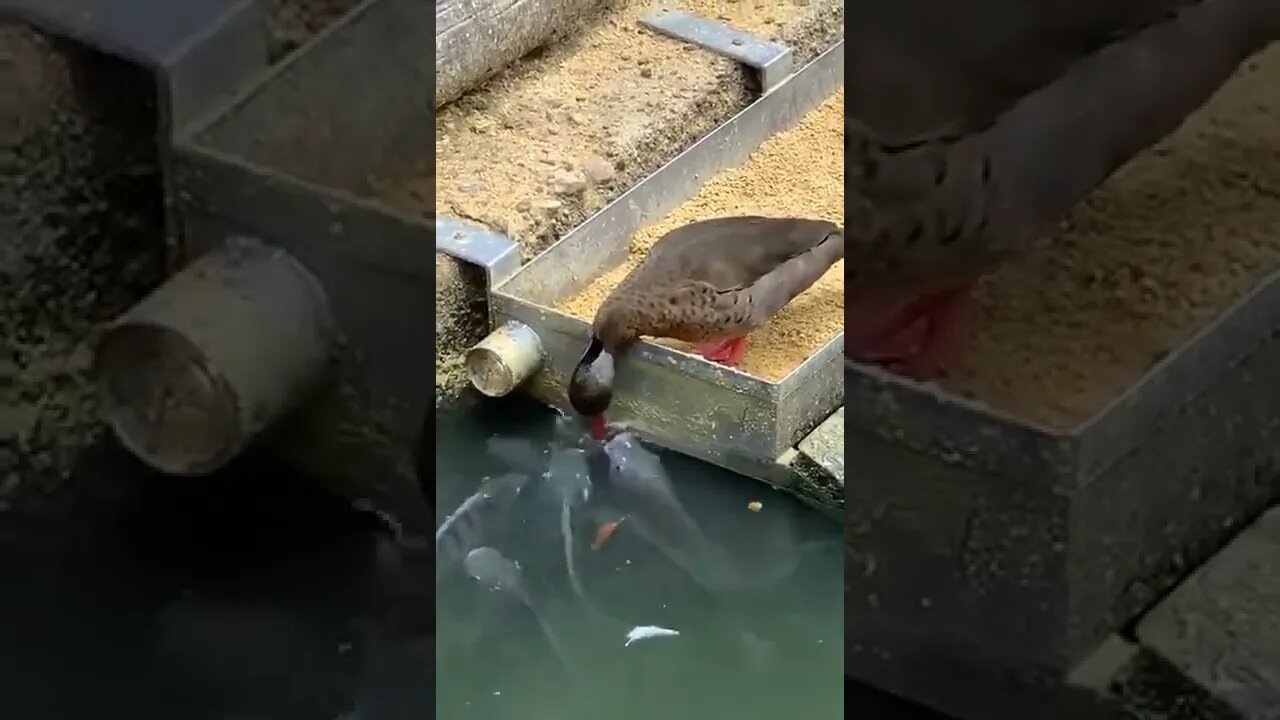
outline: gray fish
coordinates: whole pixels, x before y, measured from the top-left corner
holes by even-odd
[[[485,480],[478,491],[464,500],[454,512],[445,519],[436,532],[435,539],[437,563],[436,575],[438,580],[447,569],[462,561],[470,551],[485,544],[486,540],[499,516],[509,509],[529,479],[526,475],[508,474]]]
[[[562,665],[571,675],[575,675],[559,637],[548,625],[534,600],[525,587],[522,570],[517,562],[506,557],[494,548],[485,546],[471,550],[464,559],[463,563],[467,573],[483,586],[492,591],[508,592],[516,596],[531,612],[537,621]]]
[[[645,448],[634,434],[623,431],[604,444],[604,451],[610,462],[610,481],[615,486],[644,496],[683,517],[686,513],[676,497],[673,486],[659,456]]]
[[[570,581],[576,594],[589,604],[577,573],[573,550],[572,513],[574,509],[586,503],[590,495],[590,475],[585,452],[582,448],[564,448],[555,451],[552,455],[550,467],[547,473],[547,480],[561,507],[560,521],[564,552]]]
[[[482,546],[468,552],[463,561],[466,571],[477,581],[493,590],[505,590],[515,593],[523,599],[526,593],[523,585],[522,574],[518,563],[504,556],[494,548]]]
[[[673,487],[659,456],[643,447],[636,436],[629,432],[623,432],[610,439],[604,447],[610,466],[610,480],[621,509],[627,513],[633,529],[706,588],[711,590],[736,589],[745,584],[732,559],[724,549],[707,538],[676,496]]]
[[[589,469],[585,450],[574,447],[559,449],[553,452],[547,476],[548,482],[560,503],[575,507],[584,504],[589,498],[591,486]]]

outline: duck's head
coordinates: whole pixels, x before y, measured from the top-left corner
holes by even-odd
[[[571,376],[568,392],[570,403],[576,412],[587,417],[601,417],[609,406],[612,398],[615,374],[614,357],[599,338],[594,336]]]

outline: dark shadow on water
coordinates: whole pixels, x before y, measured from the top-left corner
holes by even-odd
[[[421,717],[433,706],[431,639],[412,635],[431,612],[430,583],[416,591],[388,565],[381,525],[301,479],[252,457],[208,479],[159,478],[109,444],[87,451],[75,476],[56,495],[25,499],[0,517],[0,718],[86,718],[333,719],[361,705],[361,719]]]

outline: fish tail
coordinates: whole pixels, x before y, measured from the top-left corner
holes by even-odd
[[[566,503],[562,506],[561,519],[561,528],[567,569],[571,584],[576,594],[585,601],[587,600],[578,577],[573,556],[571,521],[571,507]]]
[[[580,673],[576,666],[570,658],[563,643],[547,622],[535,613],[536,618],[550,646],[570,680],[575,681],[580,680]]]

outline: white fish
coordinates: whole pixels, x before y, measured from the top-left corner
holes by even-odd
[[[681,635],[679,631],[655,626],[636,626],[627,633],[624,647],[628,646],[636,641],[662,637],[673,637]]]

